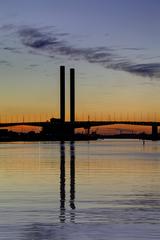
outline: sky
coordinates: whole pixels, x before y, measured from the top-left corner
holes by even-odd
[[[42,0],[0,0],[0,81],[1,85],[0,92],[0,113],[1,121],[16,121],[25,117],[25,120],[37,120],[48,119],[51,117],[59,117],[59,65],[66,65],[66,92],[67,100],[66,105],[67,113],[66,119],[69,115],[69,68],[75,67],[76,71],[76,119],[87,120],[89,115],[92,120],[105,120],[110,119],[129,120],[160,120],[159,106],[160,102],[160,32],[159,28],[160,18],[160,0],[108,0]]]

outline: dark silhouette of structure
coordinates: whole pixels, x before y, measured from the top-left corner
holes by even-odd
[[[157,123],[152,123],[152,135],[153,141],[155,138],[155,141],[158,137],[158,128],[159,124]]]
[[[74,130],[75,114],[75,69],[71,68],[73,69],[70,69],[70,114],[71,130],[70,128],[71,133],[70,133],[73,139],[74,134]]]
[[[73,69],[70,69],[70,121],[73,125],[75,121],[75,69],[71,68]]]
[[[65,66],[60,66],[60,119],[61,123],[64,123],[65,121]]]
[[[90,131],[91,127],[100,126],[110,125],[121,124],[132,125],[147,126],[151,126],[152,130],[152,133],[149,138],[153,140],[156,140],[160,138],[158,132],[158,126],[160,126],[160,122],[142,121],[88,121],[76,121],[75,118],[75,69],[73,68],[70,69],[70,120],[68,121],[65,120],[65,66],[60,66],[60,117],[59,119],[53,118],[50,119],[50,121],[42,122],[26,122],[4,123],[0,123],[0,128],[7,127],[22,125],[33,126],[37,126],[42,127],[42,136],[47,136],[49,140],[75,140],[76,138],[74,132],[75,128],[84,128],[88,134],[87,134],[89,139],[90,135]],[[44,139],[43,137],[41,138]]]
[[[65,222],[65,194],[66,196],[65,191],[65,144],[63,140],[61,143],[60,141],[60,220],[61,222]]]
[[[74,142],[71,141],[70,144],[70,207],[73,209],[75,209],[75,202],[74,204],[75,196],[75,146]]]
[[[65,204],[66,200],[66,189],[65,170],[65,143],[66,142],[62,141],[60,143],[60,222],[64,223],[66,219],[65,212],[66,212],[66,208]],[[75,209],[75,145],[73,141],[71,141],[70,144],[70,206],[71,210],[73,210]],[[74,222],[75,218],[75,213],[76,212],[72,211],[71,212],[70,218],[71,222]]]

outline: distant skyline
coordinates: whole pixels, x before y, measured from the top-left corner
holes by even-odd
[[[76,67],[76,101],[77,119],[86,119],[88,115],[93,119],[104,119],[114,115],[132,118],[160,120],[159,106],[160,104],[160,97],[159,93],[160,89],[160,34],[159,27],[160,17],[159,13],[160,9],[160,0],[139,0],[86,0],[76,1],[71,0],[67,1],[63,0],[40,0],[34,1],[12,0],[0,1],[0,77],[1,81],[0,96],[0,110],[1,119],[5,120],[6,116],[13,116],[14,120],[19,115],[30,116],[39,120],[40,116],[48,118],[51,114],[55,117],[59,117],[59,65],[66,65],[67,74],[66,79],[69,85],[69,68]],[[69,101],[69,87],[67,85],[67,101]],[[69,105],[67,102],[67,110],[69,110]]]

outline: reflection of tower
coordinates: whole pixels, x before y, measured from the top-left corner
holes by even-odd
[[[65,186],[65,143],[66,142],[62,141],[60,143],[60,182],[60,222],[64,223],[66,219],[65,214],[66,209],[65,204],[66,197]],[[74,212],[75,206],[75,149],[74,142],[71,141],[70,144],[70,208],[72,209],[70,213],[70,218],[71,222],[74,222],[75,220],[75,210]]]
[[[71,141],[70,144],[70,207],[73,209],[75,209],[75,202],[74,204],[75,198],[75,147],[74,142]]]
[[[62,142],[60,142],[60,157],[61,155],[60,164],[60,220],[61,222],[65,222],[65,144],[62,140]]]
[[[63,124],[65,121],[65,68],[64,66],[60,66],[60,119]]]

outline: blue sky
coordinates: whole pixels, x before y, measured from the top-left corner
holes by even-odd
[[[97,113],[97,118],[103,115],[103,117],[116,113],[125,115],[127,112],[132,116],[135,114],[143,114],[146,118],[158,115],[160,79],[160,34],[159,27],[160,17],[159,13],[160,7],[160,1],[142,0],[86,0],[76,1],[70,0],[66,1],[58,0],[37,0],[33,1],[13,0],[0,1],[0,41],[1,99],[0,103],[1,115],[36,114],[45,113],[43,114],[53,113],[53,115],[58,116],[59,108],[59,65],[65,64],[67,68],[72,67],[76,67],[77,110],[78,119],[89,114],[93,119]]]

